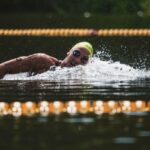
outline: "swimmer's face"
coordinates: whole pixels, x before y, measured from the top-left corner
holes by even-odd
[[[74,48],[70,50],[67,54],[66,58],[62,61],[61,66],[62,67],[71,67],[79,65],[84,65],[88,63],[89,57],[89,52],[84,48]]]

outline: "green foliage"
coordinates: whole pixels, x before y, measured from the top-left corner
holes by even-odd
[[[144,14],[150,15],[150,0],[1,0],[0,3],[0,11],[31,11],[48,12],[58,14],[71,14],[69,13],[77,14],[81,14],[85,12],[95,13],[108,14],[136,14],[140,11],[146,13]]]
[[[145,14],[150,15],[150,0],[141,0],[141,5],[145,13]]]

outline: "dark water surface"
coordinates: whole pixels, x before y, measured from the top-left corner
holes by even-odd
[[[35,101],[37,102],[41,100],[46,100],[50,101],[59,100],[65,101],[70,100],[100,100],[98,99],[105,100],[150,100],[150,94],[149,90],[150,84],[150,80],[148,79],[144,79],[146,80],[139,80],[128,82],[112,82],[96,86],[89,84],[81,84],[77,82],[76,83],[74,79],[70,84],[70,81],[59,82],[43,81],[44,80],[38,81],[0,81],[0,98],[5,101],[10,102],[18,100],[23,102],[28,101]]]
[[[56,150],[85,149],[83,150],[100,149],[110,150],[108,149],[117,150],[135,149],[140,150],[149,150],[150,130],[150,113],[140,115],[131,115],[125,114],[109,115],[105,114],[100,116],[90,115],[92,114],[72,116],[65,115],[46,117],[21,117],[18,119],[9,116],[0,118],[0,143],[1,149],[9,149],[20,150],[18,149],[26,150],[26,149],[30,150],[34,149],[41,150],[47,150],[51,149]]]
[[[64,150],[76,149],[85,150],[97,149],[108,150],[128,150],[126,149],[146,150],[150,149],[150,113],[138,113],[124,114],[120,113],[120,114],[111,115],[107,114],[100,115],[88,114],[71,116],[67,114],[45,117],[40,116],[15,118],[11,116],[0,117],[0,149],[29,150],[33,149],[40,150],[59,149]],[[150,77],[140,78],[134,80],[122,81],[103,82],[103,84],[98,80],[93,83],[81,83],[77,80],[65,80],[61,81],[41,80],[30,80],[26,81],[20,80],[13,81],[5,80],[0,80],[0,101],[12,102],[13,101],[32,101],[49,100],[47,101],[60,100],[64,101],[73,100],[150,100]],[[98,51],[103,52],[100,59],[106,61],[111,60],[115,62],[118,61],[124,64],[132,66],[132,67],[146,70],[150,69],[150,37],[104,37],[70,38],[66,38],[26,37],[0,37],[0,62],[23,55],[27,55],[39,52],[43,52],[58,58],[59,59],[63,59],[71,46],[80,41],[87,40],[92,43],[95,49],[95,53]],[[105,16],[80,19],[82,18],[72,17],[72,19],[58,17],[57,19],[49,15],[44,16],[40,15],[33,15],[27,16],[25,15],[19,16],[7,14],[1,14],[0,17],[1,23],[0,28],[25,28],[72,27],[105,28],[150,28],[150,18],[130,17],[122,17],[118,18]]]

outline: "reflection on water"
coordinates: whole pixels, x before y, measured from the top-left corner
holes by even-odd
[[[0,99],[3,100],[8,101],[14,101],[18,100],[25,101],[31,100],[35,101],[44,100],[64,100],[62,101],[69,100],[94,100],[98,99],[107,100],[136,100],[140,99],[145,100],[149,100],[150,96],[149,88],[150,84],[150,80],[139,80],[127,82],[109,82],[105,84],[100,85],[99,83],[95,86],[96,85],[84,84],[80,83],[73,80],[73,81],[66,82],[68,81],[60,82],[38,81],[0,81]]]
[[[149,142],[150,138],[149,134],[144,134],[150,132],[150,114],[148,113],[143,116],[134,116],[126,114],[107,115],[107,114],[96,116],[91,114],[83,115],[78,115],[70,117],[70,116],[64,114],[59,116],[41,117],[36,116],[34,117],[23,117],[16,119],[10,116],[4,117],[0,117],[1,124],[0,125],[1,136],[0,137],[0,145],[6,149],[30,149],[44,150],[53,149],[62,149],[66,150],[75,149],[103,149],[108,150],[112,149],[117,150],[124,149],[122,150],[131,149],[149,150]]]

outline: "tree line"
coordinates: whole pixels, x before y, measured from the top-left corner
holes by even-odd
[[[35,11],[42,12],[46,12],[64,15],[69,13],[76,14],[80,14],[86,12],[98,14],[136,14],[139,12],[144,13],[142,14],[150,15],[150,0],[1,0],[0,3],[0,11],[3,12],[27,12],[25,11],[32,12],[37,12]]]

